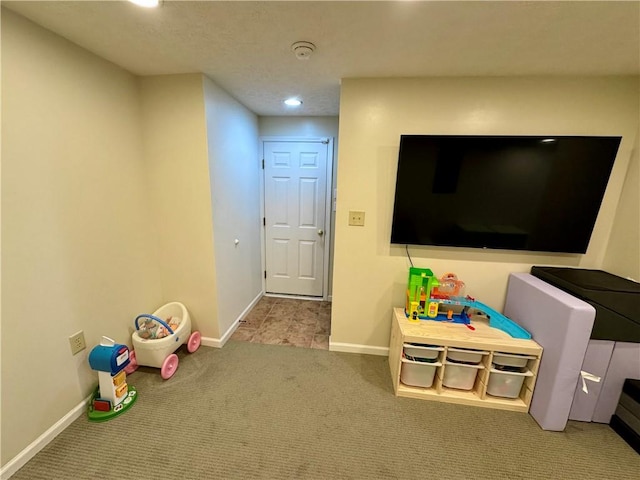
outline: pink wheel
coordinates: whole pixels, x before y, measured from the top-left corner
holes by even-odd
[[[135,351],[131,350],[129,353],[129,364],[126,366],[124,370],[127,375],[131,374],[136,371],[139,365],[137,363]]]
[[[187,343],[187,349],[189,353],[192,353],[196,351],[199,347],[201,343],[201,335],[199,331],[194,331],[190,336]]]
[[[170,354],[164,361],[161,368],[161,376],[164,380],[171,378],[177,369],[179,360],[177,354]]]

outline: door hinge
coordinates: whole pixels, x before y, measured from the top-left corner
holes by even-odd
[[[265,269],[264,273],[264,277],[266,280],[267,276],[267,272]]]
[[[263,158],[262,160],[262,167],[263,171],[265,167],[265,162]]]
[[[263,217],[263,226],[266,226],[266,219],[267,218]]]

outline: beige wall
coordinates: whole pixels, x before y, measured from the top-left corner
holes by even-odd
[[[161,301],[159,274],[154,241],[150,241],[149,201],[140,138],[140,113],[136,80],[132,75],[2,8],[2,346],[1,461],[3,465],[74,408],[89,394],[97,382],[97,374],[88,368],[87,355],[103,334],[123,343],[129,343],[134,315]],[[68,336],[80,330],[84,330],[88,349],[75,356],[70,353]]]
[[[331,116],[317,117],[293,116],[281,117],[265,116],[259,118],[259,132],[261,136],[280,136],[333,137],[337,143],[338,129],[338,117]]]
[[[331,189],[333,193],[336,184],[339,117],[307,117],[291,116],[289,117],[259,117],[259,127],[260,135],[264,137],[268,136],[311,137],[330,137],[334,139],[333,161]],[[330,211],[331,241],[329,252],[329,276],[328,297],[332,296],[332,288],[333,262],[335,235],[335,211]]]
[[[260,229],[260,164],[258,158],[258,121],[255,115],[206,77],[202,77],[203,83],[207,133],[209,178],[211,191],[210,202],[213,219],[218,318],[220,335],[227,333],[244,311],[262,291]]]
[[[467,283],[467,293],[500,311],[503,306],[509,272],[526,272],[535,264],[597,268],[602,265],[611,228],[638,128],[638,84],[636,78],[498,78],[474,78],[390,79],[346,79],[342,81],[338,178],[331,346],[338,350],[350,344],[384,348],[388,346],[391,308],[403,305],[409,264],[403,247],[389,245],[399,139],[401,134],[436,133],[440,134],[623,135],[623,140],[588,250],[585,255],[534,254],[447,248],[410,247],[415,266],[431,268],[437,275],[453,271]],[[366,211],[365,227],[348,227],[347,217],[349,209]]]
[[[633,151],[618,208],[616,212],[615,219],[603,266],[603,270],[640,282],[640,154],[639,149],[640,131]]]
[[[191,315],[194,329],[198,329],[203,336],[218,338],[220,333],[218,322],[214,249],[207,149],[207,134],[202,74],[186,74],[148,77],[139,79],[142,110],[142,133],[149,189],[145,193],[153,207],[153,228],[148,232],[150,245],[157,242],[159,250],[159,266],[164,301],[180,301],[185,304]],[[158,305],[146,305],[147,309],[154,309]]]

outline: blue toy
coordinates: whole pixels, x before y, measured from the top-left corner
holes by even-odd
[[[93,348],[89,355],[88,360],[92,369],[98,371],[99,385],[95,391],[89,406],[88,416],[91,421],[106,421],[124,412],[134,404],[137,398],[137,393],[135,388],[127,384],[125,368],[129,365],[129,349],[126,345],[118,344],[111,338],[103,336],[100,344]]]
[[[486,305],[469,296],[464,297],[460,296],[449,295],[447,290],[438,287],[446,284],[445,280],[455,281],[452,285],[451,292],[459,293],[464,286],[463,282],[457,280],[456,275],[449,273],[438,282],[429,269],[418,269],[412,267],[410,270],[405,311],[409,321],[417,323],[421,320],[443,321],[467,325],[472,330],[470,315],[471,310],[484,315],[488,318],[490,327],[504,331],[515,338],[530,339],[531,334],[507,317]],[[447,309],[446,313],[440,313],[440,305],[463,307],[459,313],[454,313],[452,308]]]

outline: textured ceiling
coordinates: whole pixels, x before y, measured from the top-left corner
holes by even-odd
[[[338,115],[340,79],[354,77],[553,75],[599,75],[640,74],[640,1],[613,2],[485,1],[478,2],[432,1],[373,2],[285,1],[201,1],[197,2],[165,0],[160,8],[149,10],[121,1],[89,1],[1,2],[4,6],[137,75],[203,72],[258,115]],[[308,60],[297,60],[290,46],[300,40],[313,42],[318,48]],[[304,100],[303,108],[293,111],[281,103],[288,96],[298,96]]]

